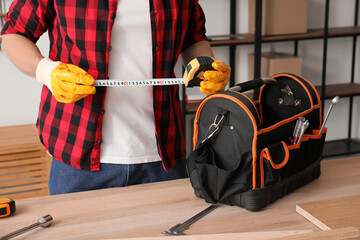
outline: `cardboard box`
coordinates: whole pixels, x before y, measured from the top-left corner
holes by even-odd
[[[271,35],[292,34],[303,33],[307,32],[308,0],[263,0],[262,17],[262,35]],[[254,34],[255,30],[255,4],[256,0],[249,0],[249,33]]]
[[[275,52],[263,52],[261,58],[261,77],[268,77],[280,73],[290,73],[300,75],[302,75],[302,57],[294,56],[290,54]],[[249,80],[254,79],[254,54],[248,54],[248,76]]]

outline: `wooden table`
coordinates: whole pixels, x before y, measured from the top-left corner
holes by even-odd
[[[0,236],[6,234],[33,223],[40,217],[50,213],[54,217],[54,222],[52,226],[46,229],[37,229],[20,236],[15,239],[95,239],[141,237],[151,237],[160,236],[160,231],[165,230],[178,223],[182,222],[209,206],[203,200],[196,197],[188,179],[133,186],[129,187],[108,189],[61,195],[16,200],[17,212],[11,217],[0,219]],[[204,234],[276,231],[299,230],[311,230],[315,232],[322,231],[295,211],[295,207],[298,203],[360,195],[360,156],[346,159],[327,160],[322,162],[322,175],[318,179],[275,202],[259,212],[250,212],[239,207],[222,205],[186,230],[186,234]]]

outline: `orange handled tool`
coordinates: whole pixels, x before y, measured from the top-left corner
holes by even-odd
[[[10,198],[0,198],[0,218],[9,216],[13,214],[16,210],[16,208],[15,201]]]

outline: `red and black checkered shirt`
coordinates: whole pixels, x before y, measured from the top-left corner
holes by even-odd
[[[44,32],[48,31],[50,43],[49,57],[53,60],[74,64],[84,69],[96,79],[107,79],[111,32],[116,14],[117,0],[101,0],[77,1],[73,0],[53,1],[47,0],[29,1],[16,0],[11,4],[1,34],[21,34],[35,43]],[[54,158],[82,169],[99,170],[100,162],[100,147],[102,140],[103,109],[106,92],[106,87],[98,87],[96,93],[71,104],[64,104],[56,101],[47,87],[43,86],[39,113],[37,124],[41,141]],[[198,0],[150,0],[153,60],[153,78],[166,78],[175,77],[173,69],[178,59],[180,52],[197,42],[206,40],[205,31],[205,19],[202,9],[198,4]],[[179,103],[178,86],[155,86],[154,91],[154,107],[155,129],[159,152],[166,170],[184,157],[185,149],[181,108]]]

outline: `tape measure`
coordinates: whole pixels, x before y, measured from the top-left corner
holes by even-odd
[[[114,87],[119,86],[156,86],[171,85],[184,84],[188,87],[199,86],[201,81],[203,80],[202,76],[204,71],[209,70],[216,70],[212,66],[214,59],[210,57],[202,56],[203,57],[198,57],[194,59],[186,66],[184,76],[186,78],[164,78],[152,79],[130,80],[103,79],[95,80],[94,86]],[[186,79],[190,79],[187,83],[185,79]]]
[[[16,210],[16,208],[15,201],[10,198],[0,198],[0,218],[9,216],[13,214]]]
[[[94,86],[104,86],[108,87],[123,86],[157,86],[168,85],[185,84],[185,80],[182,78],[160,78],[158,79],[151,79],[131,80],[117,80],[113,79],[103,80],[95,80],[95,82]]]

